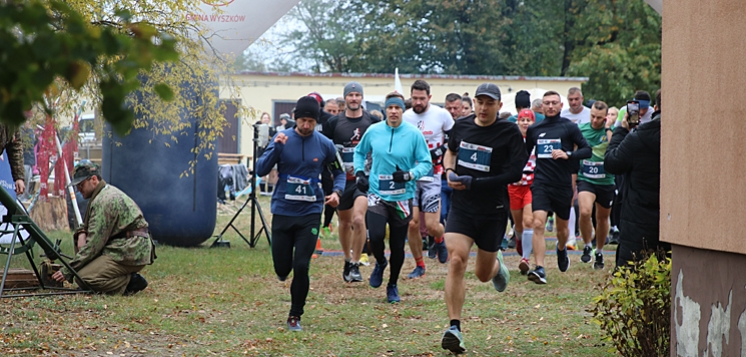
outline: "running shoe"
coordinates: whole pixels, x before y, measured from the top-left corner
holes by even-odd
[[[603,255],[601,251],[597,251],[595,254],[595,256],[594,269],[599,270],[605,269],[604,268],[604,259]]]
[[[558,247],[556,251],[558,263],[558,267],[561,272],[565,272],[569,269],[570,265],[570,260],[567,253],[568,249],[563,250],[559,250]]]
[[[504,236],[502,241],[501,244],[500,250],[504,251],[508,249],[509,241],[508,243],[509,239],[507,236]]]
[[[448,252],[446,244],[444,239],[439,243],[435,243],[439,262],[444,265],[448,260]]]
[[[512,235],[508,241],[508,248],[511,249],[515,249],[517,244],[516,237],[515,235]]]
[[[508,270],[503,261],[503,255],[501,251],[498,251],[497,255],[497,259],[499,263],[499,270],[497,274],[492,278],[492,282],[493,286],[498,292],[502,292],[506,290],[508,284],[510,279],[510,275]]]
[[[580,259],[582,263],[590,263],[592,259],[591,254],[592,256],[593,250],[591,246],[592,245],[586,245],[583,249],[583,253]]]
[[[326,227],[325,227],[322,229],[324,237],[327,238],[331,238],[332,231],[330,227],[332,226],[330,225]]]
[[[352,264],[351,262],[350,272],[349,274],[350,282],[362,282],[363,280],[362,276],[359,270],[359,264]]]
[[[369,282],[371,287],[376,288],[380,287],[382,283],[384,271],[388,264],[388,262],[384,260],[384,264],[380,264],[377,262],[373,271],[370,277]]]
[[[428,244],[428,258],[433,259],[435,259],[437,255],[438,251],[437,243],[436,243],[434,239]]]
[[[300,322],[300,317],[294,316],[289,316],[287,320],[287,324],[288,328],[289,331],[298,332],[302,331],[302,328]]]
[[[577,250],[577,243],[578,237],[576,236],[572,237],[574,238],[569,238],[567,243],[566,244],[566,249],[569,250],[573,251]]]
[[[343,273],[343,278],[345,282],[351,282],[351,280],[350,273],[352,264],[350,261],[346,261],[345,259]]]
[[[419,278],[425,276],[426,269],[424,268],[426,267],[416,266],[415,268],[408,276],[409,279],[414,279]]]
[[[443,349],[448,350],[455,354],[461,354],[466,351],[463,339],[461,333],[456,326],[452,326],[444,332],[441,342],[441,346]]]
[[[536,266],[536,268],[528,273],[528,280],[529,280],[537,284],[547,284],[546,275],[543,267],[539,266]]]
[[[519,269],[521,273],[521,275],[527,275],[530,268],[530,263],[528,259],[524,258],[522,258],[519,264]]]
[[[390,303],[398,303],[401,301],[398,293],[398,289],[396,285],[388,285],[386,291],[387,289],[387,301]]]
[[[617,230],[615,230],[612,234],[608,244],[611,245],[617,245],[619,244],[619,240],[620,232]]]
[[[547,221],[546,227],[546,231],[551,232],[553,232],[554,228],[554,220],[552,216],[550,216]]]
[[[360,264],[364,266],[369,266],[370,264],[369,258],[367,253],[362,253],[360,259]]]

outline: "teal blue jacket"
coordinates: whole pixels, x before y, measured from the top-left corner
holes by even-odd
[[[354,161],[355,172],[365,171],[366,158],[369,152],[372,160],[369,179],[369,192],[377,195],[386,201],[392,202],[413,199],[416,187],[416,180],[428,174],[432,169],[431,155],[424,137],[418,128],[406,122],[402,122],[397,128],[392,128],[384,121],[372,125],[367,129],[355,150]],[[391,175],[397,170],[397,166],[402,170],[411,172],[415,178],[402,185],[393,183],[386,176]],[[392,187],[380,187],[382,179],[386,185],[388,183]]]

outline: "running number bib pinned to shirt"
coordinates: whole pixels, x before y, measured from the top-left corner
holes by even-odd
[[[286,183],[286,188],[285,199],[295,201],[315,202],[317,198],[311,182],[311,180],[296,177],[288,176]]]
[[[593,179],[602,179],[606,177],[603,162],[595,162],[587,160],[582,160],[582,175],[588,178]]]
[[[348,174],[353,172],[354,168],[354,156],[355,148],[353,147],[344,147],[342,148],[341,149],[341,155],[344,166],[345,169]]]
[[[484,172],[490,172],[490,165],[492,150],[490,147],[473,144],[461,141],[458,154],[458,165],[471,169]]]
[[[383,195],[393,195],[402,194],[406,192],[406,182],[395,182],[392,175],[379,175],[379,193]]]
[[[561,139],[538,139],[536,149],[536,157],[544,159],[548,158],[552,159],[552,151],[557,150],[561,150]]]

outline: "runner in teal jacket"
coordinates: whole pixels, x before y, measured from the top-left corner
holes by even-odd
[[[369,178],[369,192],[375,194],[385,201],[399,201],[413,199],[416,187],[416,181],[429,173],[432,169],[431,156],[426,142],[421,132],[413,125],[399,119],[397,123],[390,123],[388,118],[386,121],[377,123],[368,128],[355,150],[354,165],[356,173],[364,172],[367,154],[372,153],[372,163]],[[402,182],[395,182],[392,174],[397,171],[405,171],[410,174],[409,180]]]
[[[385,246],[384,241],[387,224],[389,227],[390,256],[391,264],[390,278],[387,287],[387,301],[394,304],[400,301],[397,285],[398,279],[404,259],[404,247],[412,212],[411,207],[416,188],[416,180],[428,174],[432,175],[431,156],[424,137],[420,130],[411,124],[401,121],[405,105],[403,98],[398,92],[387,95],[385,107],[387,117],[386,121],[372,125],[367,129],[355,150],[354,161],[358,189],[368,192],[368,211],[366,217],[371,250],[376,258],[376,266],[370,277],[370,285],[375,288],[380,287],[383,281],[383,274],[388,264],[384,254]],[[372,163],[369,178],[365,174],[366,157],[371,154]]]

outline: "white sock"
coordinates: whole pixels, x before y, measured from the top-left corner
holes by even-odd
[[[532,252],[532,245],[533,229],[524,229],[523,233],[522,234],[522,244],[523,252],[522,257],[526,259],[530,260],[530,256]]]
[[[576,217],[574,207],[571,207],[569,220],[568,223],[568,232],[569,230],[568,242],[567,244],[575,245],[576,238],[575,231],[575,225]]]

